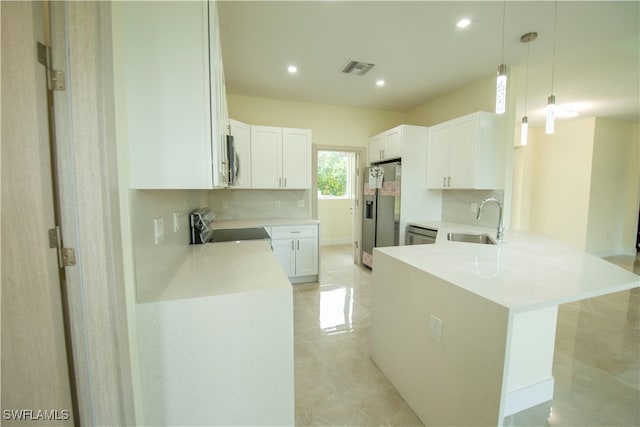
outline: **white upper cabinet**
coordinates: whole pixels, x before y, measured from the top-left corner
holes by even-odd
[[[303,129],[283,128],[282,153],[282,166],[283,188],[292,189],[307,189],[311,188],[311,130],[307,129]]]
[[[122,2],[114,19],[114,32],[122,31],[122,43],[114,49],[116,68],[122,72],[125,99],[126,116],[130,154],[130,179],[132,188],[147,189],[205,189],[226,186],[226,103],[220,43],[215,2],[159,2]]]
[[[371,137],[369,145],[369,163],[373,163],[400,158],[402,154],[402,132],[403,126],[401,125]]]
[[[281,128],[262,126],[251,126],[251,133],[252,188],[263,189],[311,189],[311,130],[304,129]]]
[[[282,182],[281,170],[282,168],[282,128],[269,127],[263,126],[251,126],[251,153],[252,175],[252,187],[266,189],[281,188]]]
[[[250,125],[231,119],[230,120],[230,134],[234,137],[235,157],[233,160],[233,164],[235,171],[235,181],[232,185],[233,188],[252,188],[252,182],[251,149],[251,129]]]
[[[500,142],[498,128],[498,118],[494,113],[477,112],[472,114],[451,120],[434,126],[429,129],[429,140],[427,160],[427,187],[433,189],[493,189],[500,188],[502,166],[503,146]]]

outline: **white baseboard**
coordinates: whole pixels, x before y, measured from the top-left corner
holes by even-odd
[[[596,251],[591,251],[590,253],[601,258],[606,257],[618,255],[631,256],[636,256],[636,251],[635,247],[629,247],[627,248],[618,248]]]
[[[335,245],[348,244],[352,243],[352,240],[348,238],[344,239],[321,239],[320,241],[320,245],[322,246]]]
[[[507,393],[505,397],[504,408],[503,414],[505,417],[519,412],[548,401],[553,398],[554,384],[554,378],[550,376],[550,378],[528,386]]]

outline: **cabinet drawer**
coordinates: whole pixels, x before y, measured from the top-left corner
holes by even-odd
[[[289,239],[293,238],[316,237],[318,234],[318,227],[315,225],[307,225],[303,226],[271,226],[271,239]]]

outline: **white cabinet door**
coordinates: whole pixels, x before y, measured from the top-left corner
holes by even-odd
[[[369,149],[369,163],[373,163],[381,161],[383,157],[382,153],[384,145],[384,134],[380,134],[374,136],[370,138]]]
[[[235,161],[236,177],[234,188],[251,188],[252,179],[251,172],[251,129],[249,125],[232,119],[230,121],[230,132],[234,139],[234,143],[236,155]]]
[[[427,187],[433,189],[491,189],[500,188],[502,182],[498,179],[502,174],[504,167],[504,138],[498,138],[498,119],[496,114],[484,112],[477,112],[430,127],[427,165]]]
[[[449,154],[450,148],[449,144],[450,134],[450,128],[448,124],[435,126],[430,128],[429,133],[427,155],[427,188],[440,189],[447,187],[447,180],[449,176]]]
[[[293,283],[303,281],[308,279],[303,276],[318,276],[319,251],[318,244],[318,225],[279,226],[272,226],[271,229],[272,246],[275,254],[286,273]]]
[[[259,126],[251,126],[251,156],[252,178],[252,187],[259,189],[270,189],[281,188],[282,184],[282,178],[281,174],[282,168],[282,128]]]
[[[299,129],[285,128],[282,132],[282,187],[288,189],[306,189],[311,188],[311,131],[308,129]]]
[[[296,276],[318,275],[318,238],[301,238],[296,240],[295,244],[296,246],[296,267],[295,272]]]
[[[280,264],[288,277],[292,277],[295,276],[295,239],[283,239],[281,240],[272,240],[272,245],[273,251]]]
[[[451,132],[450,137],[451,144],[449,166],[449,175],[451,179],[447,186],[451,188],[468,189],[475,187],[477,163],[478,115],[465,116],[452,122],[450,129]]]
[[[126,2],[117,17],[114,31],[121,31],[126,44],[115,47],[115,69],[125,83],[126,107],[131,187],[143,189],[208,189],[225,184],[220,179],[220,144],[225,132],[224,125],[221,121],[221,94],[224,89],[220,87],[222,69],[218,49],[218,30],[215,19],[209,24],[210,13],[215,14],[215,2]]]
[[[391,159],[400,158],[402,154],[402,125],[385,132],[384,136],[383,159],[386,160]]]
[[[267,189],[311,189],[311,130],[307,129],[282,128],[262,126],[251,126],[251,146],[252,188]]]

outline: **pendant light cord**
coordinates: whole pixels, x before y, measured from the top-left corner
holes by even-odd
[[[525,96],[524,111],[524,115],[526,118],[527,108],[528,89],[528,85],[529,55],[530,44],[528,41],[527,46],[527,58],[526,62],[525,79]]]
[[[501,64],[504,64],[504,56],[505,36],[504,38],[505,33],[505,29],[506,5],[506,0],[504,0],[503,3],[503,14],[502,19],[503,17],[502,28],[502,43],[501,60]]]
[[[554,29],[553,40],[552,59],[551,92],[552,95],[554,92],[555,66],[556,47],[557,29],[557,0],[554,3]]]

